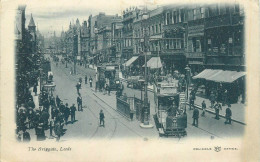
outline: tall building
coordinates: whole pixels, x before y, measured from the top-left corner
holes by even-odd
[[[91,63],[97,64],[102,61],[106,62],[110,62],[111,49],[112,44],[111,41],[111,24],[114,22],[120,21],[121,17],[117,15],[105,15],[105,13],[99,13],[98,15],[94,16],[90,15],[88,20],[89,24],[90,38],[90,53],[91,57],[90,59]]]
[[[114,58],[114,62],[119,63],[117,64],[121,64],[123,63],[121,58],[122,54],[123,39],[122,35],[123,35],[122,29],[123,27],[122,20],[117,21],[119,22],[114,22],[111,24],[111,28],[112,34],[111,33],[112,43],[111,49],[112,51],[112,61]]]
[[[87,25],[87,21],[85,21],[82,23],[80,35],[81,49],[81,55],[82,61],[83,59],[85,63],[90,62],[88,61],[90,56],[89,55],[89,38],[90,40],[89,30]]]
[[[30,21],[28,25],[28,30],[31,36],[30,42],[31,42],[32,49],[32,53],[35,53],[36,52],[37,42],[36,43],[37,38],[36,31],[36,27],[32,14],[31,15]]]

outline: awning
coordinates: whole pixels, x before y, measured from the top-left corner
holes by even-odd
[[[158,68],[162,68],[162,64],[160,58],[161,57],[152,57],[147,63],[147,67],[150,67],[152,69]],[[145,67],[145,65],[142,66]]]
[[[205,79],[210,81],[221,82],[231,83],[238,79],[246,74],[245,72],[230,71],[216,70],[210,69],[206,69],[197,75],[192,78],[195,79]]]
[[[129,66],[138,58],[138,57],[139,56],[134,56],[125,63],[122,65]]]
[[[208,80],[214,81],[217,82],[222,82],[231,83],[243,76],[246,75],[246,72],[229,71],[228,71],[222,71],[216,75],[213,76],[207,79]]]
[[[195,79],[207,79],[216,75],[222,71],[223,70],[216,70],[210,69],[206,69],[197,75],[192,78]]]

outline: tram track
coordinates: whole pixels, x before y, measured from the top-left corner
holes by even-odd
[[[111,129],[109,126],[108,129],[110,129],[111,133],[112,132],[110,137],[108,138],[111,139],[114,137],[114,136],[117,129],[117,124],[118,126],[117,120],[118,119],[114,117],[116,116],[114,116],[107,110],[106,109],[106,108],[97,102],[94,98],[87,94],[83,94],[86,95],[87,98],[91,98],[92,99],[89,101],[96,102],[94,103],[100,106],[98,107],[102,107],[101,108],[106,110],[106,112],[108,112],[112,118],[111,118],[114,122],[114,128]],[[94,132],[90,137],[90,139],[93,139],[98,132],[100,126],[99,125],[98,123],[97,126],[97,127]],[[74,81],[77,81],[77,78],[73,77],[74,76],[66,73],[67,72],[62,71],[67,77]],[[98,120],[95,121],[99,122],[99,119],[97,115],[87,106],[87,108],[93,116]]]
[[[118,126],[119,123],[135,134],[140,137],[144,137],[143,136],[128,126],[118,119],[119,118],[114,115],[110,113],[108,109],[111,109],[117,113],[118,113],[113,107],[103,100],[93,93],[95,97],[88,95],[89,94],[84,94],[84,96],[86,95],[86,97],[90,99],[91,102],[95,102],[96,105],[99,105],[100,108],[104,109],[109,116],[110,116],[114,123],[114,124],[113,128],[109,127],[106,127],[110,130],[111,134],[108,138],[109,138],[109,140],[113,139],[117,130]],[[77,76],[78,77],[82,77],[83,76],[79,76],[84,74],[82,72],[83,70],[79,68],[77,69],[81,71],[80,72],[79,75],[74,75],[69,74],[68,71],[66,71],[62,69],[64,67],[60,67],[58,71],[62,72],[63,73],[70,79],[77,82],[78,80]],[[218,135],[199,127],[197,127],[198,129],[211,135],[220,138],[224,138],[219,136]],[[96,136],[99,131],[99,124],[93,133],[92,135],[91,133],[90,139],[92,139]],[[98,117],[88,106],[87,108],[92,115],[94,116],[98,123],[99,119]],[[100,105],[99,101],[103,101],[101,102],[105,105]],[[188,122],[188,123],[191,127],[192,125],[193,124]],[[61,66],[62,66],[62,64],[58,65]],[[98,98],[98,101],[95,99]],[[198,107],[197,105],[194,106]],[[68,70],[70,69],[69,67]],[[119,115],[121,115],[120,113]],[[123,116],[122,118],[124,118]]]

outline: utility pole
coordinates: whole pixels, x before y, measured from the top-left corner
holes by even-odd
[[[78,47],[78,42],[77,35],[74,35],[74,40],[73,38],[74,42],[73,40],[74,45],[73,43],[74,48],[73,52],[74,50],[74,74],[76,74],[76,63],[77,55],[78,51],[77,53],[78,49],[77,51]]]
[[[145,64],[145,74],[144,89],[145,93],[144,91],[144,108],[143,106],[144,114],[144,122],[140,124],[141,128],[153,128],[153,125],[149,123],[149,113],[150,109],[148,103],[148,99],[147,84],[148,86],[147,77],[147,60],[148,44],[148,37],[147,32],[146,25],[144,25],[144,48]],[[145,14],[142,15],[142,19],[145,19],[143,20],[147,21],[148,16],[146,12]],[[146,23],[147,23],[147,22],[143,22]]]

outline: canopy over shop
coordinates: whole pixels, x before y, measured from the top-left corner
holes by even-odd
[[[139,56],[134,56],[131,58],[123,64],[122,64],[124,68],[125,74],[133,76],[140,75],[141,75],[141,71],[140,68],[143,64],[144,60],[144,58]]]
[[[147,67],[151,68],[152,69],[157,69],[162,68],[162,65],[160,57],[152,57],[147,63]],[[145,67],[145,65],[142,66]]]
[[[224,96],[222,94],[226,91],[228,100],[231,103],[235,103],[238,101],[238,97],[242,94],[242,102],[244,101],[245,97],[245,81],[244,77],[246,74],[246,72],[229,71],[221,70],[206,69],[192,78],[195,79],[199,79],[198,84],[201,85],[201,84],[205,85],[205,94],[206,96],[210,96],[211,92],[214,92],[216,96],[218,101],[222,101]]]
[[[138,59],[138,56],[133,56],[133,57],[128,60],[128,61],[123,64],[124,66],[128,67]]]

